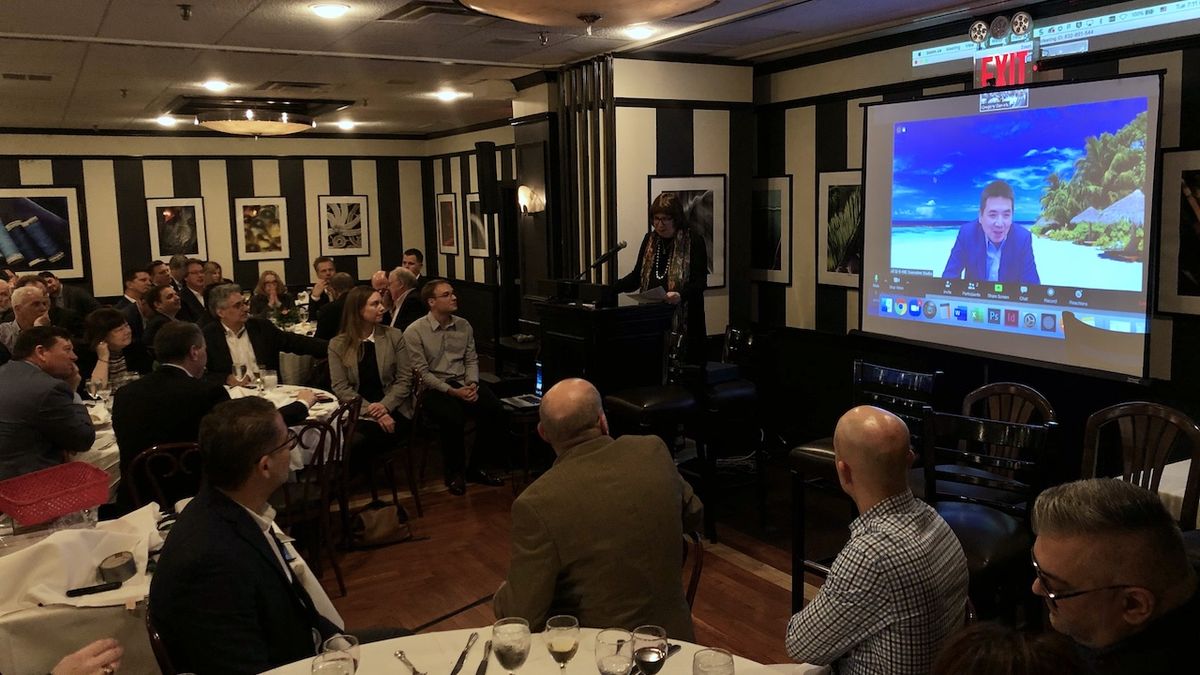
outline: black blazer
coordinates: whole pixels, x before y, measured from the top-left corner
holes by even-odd
[[[166,539],[150,588],[149,611],[178,672],[231,674],[256,673],[316,655],[313,628],[325,639],[340,631],[337,626],[311,609],[311,599],[289,580],[264,534],[247,511],[220,491],[204,485],[195,499],[181,513]]]
[[[184,289],[178,292],[181,302],[181,307],[175,318],[178,320],[183,320],[198,324],[202,327],[214,322],[214,317],[204,305],[202,305],[189,288],[185,286]]]
[[[428,313],[428,307],[421,301],[419,289],[414,289],[406,296],[404,301],[399,308],[395,310],[396,320],[394,324],[388,323],[393,327],[403,332],[412,322]]]
[[[325,340],[330,340],[339,333],[342,315],[348,293],[321,307],[316,317],[315,337]]]
[[[268,296],[255,293],[251,298],[250,305],[250,314],[262,318],[268,318],[271,313],[271,309],[268,303]],[[295,306],[295,302],[290,293],[285,292],[278,295],[280,305],[280,309],[294,310]]]
[[[268,320],[250,317],[245,326],[258,365],[262,368],[279,371],[279,352],[286,352],[321,357],[327,356],[327,341],[282,331]],[[208,352],[207,379],[222,385],[233,371],[232,359],[225,337],[223,324],[219,321],[214,321],[203,327]]]

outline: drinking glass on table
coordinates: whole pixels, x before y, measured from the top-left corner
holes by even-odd
[[[98,400],[98,394],[100,387],[100,383],[98,380],[88,379],[85,384],[86,391],[92,400]]]
[[[575,617],[567,615],[558,615],[549,618],[546,623],[543,638],[551,656],[560,665],[560,673],[564,673],[567,664],[577,652],[579,641],[579,626],[578,621]]]
[[[732,654],[726,650],[713,648],[697,651],[693,658],[693,675],[734,675],[734,666]]]
[[[322,652],[313,659],[310,672],[314,675],[354,675],[356,668],[353,658],[345,652]]]
[[[346,634],[340,634],[329,638],[324,641],[321,648],[321,653],[342,653],[348,655],[353,662],[355,670],[357,668],[360,657],[360,647],[358,639],[355,636]]]
[[[238,364],[234,366],[234,372],[239,382],[244,384],[247,380],[248,367],[244,364]]]
[[[277,371],[269,369],[262,370],[262,379],[264,388],[268,391],[272,391],[278,387],[279,383],[278,375]]]
[[[492,637],[493,652],[502,668],[508,670],[511,675],[525,663],[530,649],[531,639],[529,624],[525,619],[518,617],[512,617],[497,621],[493,626]]]
[[[633,654],[634,660],[645,675],[656,675],[661,668],[667,656],[667,637],[665,629],[659,626],[651,625],[642,625],[633,630]]]
[[[611,628],[600,631],[596,637],[596,643],[594,652],[597,666],[601,675],[627,675],[633,665],[633,641],[631,632],[617,628]]]

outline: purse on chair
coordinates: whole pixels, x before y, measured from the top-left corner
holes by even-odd
[[[408,515],[401,505],[389,505],[382,501],[373,501],[361,509],[353,518],[351,529],[351,538],[354,548],[383,546],[410,540],[413,536],[408,520]]]

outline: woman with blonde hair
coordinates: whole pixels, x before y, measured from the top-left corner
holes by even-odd
[[[272,270],[265,270],[261,275],[251,300],[250,312],[252,316],[269,319],[272,315],[288,315],[295,307],[294,298],[289,294],[278,273]]]

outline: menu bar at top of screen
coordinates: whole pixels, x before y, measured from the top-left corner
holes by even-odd
[[[1130,9],[1034,28],[1032,37],[1038,39],[1042,49],[1058,44],[1200,19],[1200,0],[1178,0],[1136,9]],[[1015,45],[984,49],[969,40],[913,50],[911,54],[913,67],[918,67],[964,59],[973,59],[981,54],[997,51],[1010,51]]]

